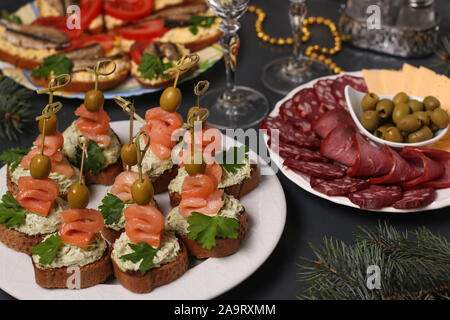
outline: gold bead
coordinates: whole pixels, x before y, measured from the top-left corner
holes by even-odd
[[[275,38],[270,38],[270,42],[271,44],[275,44],[277,41],[277,39]]]
[[[304,33],[308,32],[308,28],[304,27],[302,29],[303,34]]]
[[[259,16],[260,19],[263,20],[266,18],[266,14],[265,13],[261,13]]]
[[[328,65],[332,63],[332,60],[329,58],[327,58],[323,61]]]
[[[319,24],[324,22],[324,18],[322,17],[317,17],[316,22],[319,23]]]
[[[326,58],[324,55],[319,55],[318,58],[318,60],[323,62]]]
[[[264,33],[262,32],[258,32],[257,34],[258,38],[263,38],[264,37]]]
[[[264,13],[262,9],[258,8],[255,8],[255,12],[259,15]]]
[[[262,31],[262,27],[261,26],[257,26],[256,28],[255,26],[255,31],[258,33]]]
[[[314,45],[313,47],[313,51],[314,50],[316,51],[320,49],[320,46],[318,45]]]
[[[286,43],[285,39],[281,38],[280,37],[277,41],[277,44],[280,45],[284,45]]]
[[[329,52],[328,48],[321,48],[321,52],[324,53],[328,53]]]
[[[336,68],[338,66],[333,62],[329,64],[329,67],[332,69]]]
[[[334,69],[333,67],[333,72],[336,73],[336,74],[341,72],[341,69],[339,67],[335,67]]]
[[[270,38],[267,34],[265,34],[262,39],[263,39],[263,41],[267,42],[271,39]]]
[[[314,52],[312,54],[311,52],[311,57],[317,59],[318,58],[318,54]]]
[[[332,55],[336,53],[338,51],[334,48],[333,48],[329,50],[329,53],[332,54]]]
[[[316,17],[309,17],[307,20],[308,23],[311,24],[316,22]]]
[[[248,11],[251,12],[255,12],[256,8],[255,6],[251,5],[248,7]]]
[[[286,43],[290,45],[293,44],[293,39],[289,37],[289,38],[286,39]]]

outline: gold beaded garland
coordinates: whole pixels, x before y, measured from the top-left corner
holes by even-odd
[[[340,36],[335,24],[329,19],[320,16],[318,17],[309,17],[304,20],[302,30],[302,42],[306,42],[310,40],[311,34],[307,26],[315,23],[322,24],[328,27],[334,39],[334,48],[323,48],[318,45],[311,45],[306,48],[305,53],[308,56],[323,62],[336,74],[343,73],[344,71],[334,63],[331,59],[326,57],[324,54],[334,55],[340,51],[342,47],[342,41],[346,40],[345,38]],[[255,26],[257,37],[265,42],[282,46],[283,45],[292,45],[294,42],[292,37],[284,38],[278,38],[271,37],[263,31],[262,25],[266,17],[266,14],[263,10],[252,5],[248,7],[248,11],[257,15]]]

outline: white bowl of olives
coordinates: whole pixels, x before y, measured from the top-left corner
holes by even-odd
[[[432,143],[443,137],[448,130],[449,118],[448,112],[441,108],[439,100],[434,97],[430,96],[423,98],[413,96],[409,96],[403,92],[398,93],[395,95],[378,95],[375,93],[365,93],[354,90],[351,86],[346,86],[345,91],[346,100],[351,115],[359,130],[373,141],[378,143],[387,145],[396,148],[402,148],[406,146],[424,146]]]

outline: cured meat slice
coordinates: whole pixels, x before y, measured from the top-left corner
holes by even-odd
[[[356,191],[361,190],[368,188],[370,184],[367,180],[353,178],[346,176],[345,177],[331,180],[327,180],[315,177],[310,177],[310,184],[313,189],[317,191],[325,194],[331,196],[343,196]]]
[[[400,154],[401,156],[418,167],[422,168],[421,175],[414,179],[407,181],[403,183],[403,187],[408,188],[413,187],[425,182],[431,181],[438,178],[441,178],[444,174],[445,169],[443,164],[428,157],[420,151],[413,149],[405,148]]]
[[[302,117],[306,119],[311,122],[319,117],[323,113],[326,111],[324,108],[321,108],[320,102],[313,88],[307,88],[303,89],[294,95],[293,99],[292,99],[296,107],[297,113]]]
[[[321,145],[320,152],[323,156],[327,158],[338,162],[343,164],[347,166],[352,166],[356,161],[358,157],[358,152],[354,144],[354,140],[355,130],[352,126],[339,126],[332,130],[328,135],[323,141]]]
[[[425,188],[415,189],[405,191],[402,198],[398,201],[393,204],[392,206],[397,209],[411,209],[424,207],[433,202],[435,195],[435,190],[430,187]]]
[[[391,169],[393,165],[392,159],[387,152],[372,145],[360,134],[356,133],[354,136],[354,145],[357,151],[356,160],[352,167],[348,169],[347,174],[352,177],[374,177],[387,174]]]
[[[363,209],[378,209],[389,206],[396,202],[402,198],[402,189],[398,186],[389,186],[371,185],[369,188],[349,194],[348,197],[350,201],[358,206]]]
[[[320,147],[320,141],[317,137],[306,134],[300,132],[290,123],[278,117],[268,117],[260,124],[260,128],[267,129],[270,134],[271,130],[279,130],[279,140],[289,144],[291,144],[301,147],[316,149]]]
[[[316,120],[312,124],[312,129],[317,135],[323,139],[327,137],[330,132],[338,126],[347,125],[355,127],[353,120],[350,115],[346,110],[342,109],[335,109],[329,111],[322,115]]]
[[[437,189],[442,188],[446,188],[450,187],[450,153],[445,151],[440,150],[421,147],[406,147],[405,150],[415,150],[419,151],[423,153],[434,160],[439,161],[444,167],[445,172],[441,177],[433,180],[425,182],[420,184],[420,186],[427,187],[432,187]]]
[[[332,92],[339,106],[343,108],[347,108],[345,96],[345,87],[348,85],[358,91],[363,92],[368,92],[368,90],[364,80],[364,78],[345,75],[346,76],[339,77],[335,79],[332,85]]]
[[[293,158],[298,160],[302,160],[310,162],[328,162],[328,159],[322,156],[319,151],[295,146],[296,145],[287,144],[282,142],[277,146],[271,143],[269,138],[268,144],[275,152],[278,147],[278,153],[281,157],[286,158]]]
[[[299,129],[302,133],[306,133],[310,134],[312,132],[311,123],[307,120],[306,119],[301,117],[297,111],[294,103],[292,99],[290,99],[283,103],[281,107],[279,113],[281,118],[286,121],[290,122],[293,126]]]
[[[381,148],[389,154],[392,160],[393,165],[390,171],[387,175],[381,177],[369,179],[371,184],[389,184],[407,181],[416,178],[421,175],[421,171],[418,168],[411,165],[395,151],[388,147],[385,145]]]
[[[313,162],[309,162],[293,159],[286,159],[283,164],[294,170],[307,174],[311,176],[317,177],[325,179],[333,179],[342,178],[345,174],[345,167],[333,164],[325,163]]]
[[[318,80],[313,86],[317,97],[321,105],[322,105],[328,110],[332,110],[336,108],[340,107],[334,95],[333,94],[332,86],[334,82],[334,80],[328,79],[324,79],[322,80]]]

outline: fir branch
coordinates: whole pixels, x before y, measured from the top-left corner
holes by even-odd
[[[365,300],[386,299],[450,299],[450,243],[439,234],[434,234],[424,227],[411,232],[401,232],[389,225],[380,223],[375,230],[359,227],[360,232],[355,234],[355,241],[353,245],[348,245],[341,241],[325,238],[322,246],[310,245],[317,259],[313,260],[301,258],[307,264],[299,264],[299,281],[309,283],[305,295],[297,297],[303,299],[361,299]],[[381,271],[381,290],[369,290],[366,285],[367,277],[366,270],[369,265],[378,265]]]

